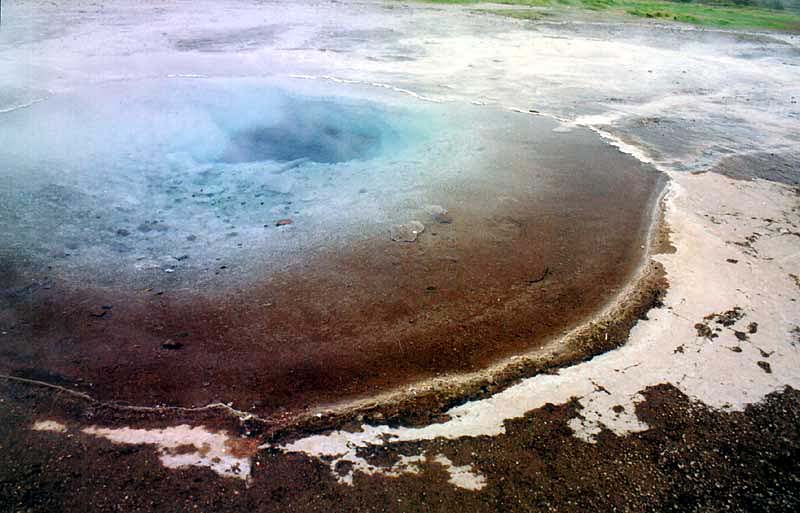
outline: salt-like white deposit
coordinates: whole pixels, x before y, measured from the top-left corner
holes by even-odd
[[[390,466],[379,466],[368,463],[364,458],[358,457],[354,453],[335,458],[329,463],[331,471],[339,483],[353,486],[355,474],[373,475],[377,474],[388,477],[398,477],[404,474],[420,474],[423,465],[434,465],[441,466],[448,474],[448,482],[459,488],[474,491],[482,489],[486,483],[485,477],[475,472],[470,465],[457,466],[443,454],[437,454],[431,457],[425,453],[411,456],[402,455]],[[344,473],[337,468],[344,463],[351,464]]]
[[[68,429],[66,425],[57,421],[51,420],[44,420],[35,422],[31,428],[34,431],[40,431],[60,433],[65,433]]]
[[[166,468],[177,468],[191,466],[207,467],[223,477],[232,477],[245,480],[249,478],[251,473],[251,458],[255,451],[255,445],[250,441],[236,438],[222,432],[213,432],[201,426],[178,425],[161,429],[108,428],[92,426],[81,429],[84,434],[105,438],[115,443],[124,444],[142,444],[155,445],[159,453],[159,459]]]

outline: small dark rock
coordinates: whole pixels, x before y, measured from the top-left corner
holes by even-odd
[[[704,317],[705,321],[715,320],[719,324],[726,327],[730,327],[745,316],[744,313],[740,307],[735,307],[722,313],[713,313]]]
[[[184,345],[183,343],[172,340],[173,339],[169,339],[160,345],[163,349],[172,350],[176,350],[181,349]]]
[[[771,367],[769,363],[764,361],[758,361],[757,364],[759,367],[763,369],[765,373],[771,374],[772,372]]]
[[[710,327],[706,324],[702,323],[698,323],[694,325],[698,337],[703,337],[708,339],[712,339],[718,337],[718,335],[712,331]]]
[[[549,267],[545,267],[541,273],[537,276],[528,280],[527,281],[528,284],[533,284],[538,283],[543,281],[547,278],[550,273],[550,271]]]

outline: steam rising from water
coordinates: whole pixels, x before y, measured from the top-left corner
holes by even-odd
[[[323,224],[343,213],[369,212],[365,207],[342,210],[339,198],[358,199],[365,186],[386,190],[390,181],[413,167],[397,163],[415,153],[428,137],[429,115],[422,111],[382,104],[351,96],[290,93],[268,82],[253,80],[157,80],[123,84],[112,84],[72,93],[5,114],[0,135],[0,211],[0,238],[11,262],[26,258],[55,259],[59,266],[97,267],[97,262],[115,263],[99,267],[171,272],[190,265],[208,268],[254,240],[274,249],[282,244],[271,230],[276,219],[308,216]],[[327,226],[328,234],[344,228]]]

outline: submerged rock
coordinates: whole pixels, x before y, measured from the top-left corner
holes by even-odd
[[[439,205],[431,205],[427,207],[428,214],[429,213],[435,222],[442,224],[448,224],[452,223],[453,219],[449,214],[447,209]]]
[[[420,234],[424,231],[425,227],[420,221],[411,221],[407,223],[395,225],[390,228],[390,234],[391,240],[399,242],[415,242]]]

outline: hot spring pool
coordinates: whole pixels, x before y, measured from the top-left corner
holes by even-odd
[[[263,414],[355,397],[448,373],[471,372],[543,343],[591,315],[628,281],[640,262],[660,175],[586,130],[559,131],[554,120],[491,106],[432,102],[383,88],[316,80],[247,78],[179,78],[111,81],[58,92],[38,103],[0,115],[0,327],[5,334],[0,372],[73,384],[98,398],[140,404],[196,405],[228,400]],[[397,237],[397,226],[412,226],[417,234]]]
[[[0,244],[14,261],[55,266],[71,274],[111,285],[130,273],[211,270],[220,261],[242,256],[255,246],[262,256],[328,243],[357,229],[363,234],[375,230],[396,207],[397,199],[413,190],[446,171],[446,165],[437,172],[437,144],[434,137],[443,118],[432,106],[406,101],[384,101],[348,90],[294,84],[293,90],[265,80],[241,79],[173,79],[106,84],[55,96],[42,103],[4,114],[0,137],[0,210]],[[275,222],[292,219],[292,236],[276,232]]]

